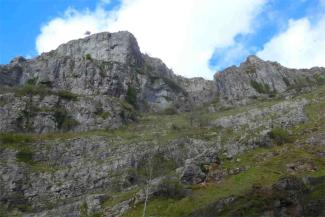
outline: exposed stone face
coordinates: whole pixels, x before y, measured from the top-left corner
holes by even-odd
[[[17,97],[13,94],[9,93],[10,94],[1,95],[0,100],[6,103],[0,108],[0,132],[24,132],[47,133],[59,131],[83,131],[99,129],[115,129],[121,126],[124,122],[128,120],[131,113],[123,108],[123,105],[117,100],[115,100],[108,96],[81,97],[75,100],[65,99],[56,95],[38,96],[27,96]]]
[[[214,77],[219,95],[230,100],[241,100],[248,97],[256,97],[265,94],[282,93],[290,89],[310,88],[310,85],[316,85],[320,80],[324,81],[325,75],[325,68],[313,68],[309,70],[305,69],[298,70],[286,68],[275,62],[264,61],[255,56],[249,56],[245,62],[238,67],[234,66],[226,69],[222,72],[216,73]]]
[[[134,118],[128,115],[131,109],[125,109],[121,104],[131,98],[134,108],[143,111],[160,111],[170,108],[181,110],[188,110],[190,105],[187,92],[172,79],[176,76],[161,61],[142,54],[133,35],[127,32],[110,33],[104,32],[81,39],[72,41],[62,45],[57,49],[28,61],[22,58],[16,58],[8,65],[0,66],[0,83],[3,93],[12,92],[26,84],[30,84],[44,87],[53,92],[64,90],[78,95],[78,100],[62,102],[68,115],[80,123],[69,130],[78,131],[94,129],[116,128]],[[47,103],[52,110],[61,99],[50,95],[53,93],[47,93],[45,98],[35,96],[27,100],[26,97],[15,97],[9,94],[1,96],[3,102],[11,103],[1,103],[1,125],[2,131],[14,131],[18,129],[17,119],[22,109],[28,100],[34,105]],[[51,113],[42,111],[32,111],[36,113],[27,121],[31,123],[32,132],[43,133],[56,131],[60,130],[51,119]],[[108,120],[113,118],[114,121],[100,120],[103,113],[110,114]],[[96,114],[96,104],[100,104],[104,107]],[[130,88],[132,96],[128,96]]]
[[[281,127],[286,129],[308,121],[304,107],[313,101],[302,97],[292,99],[300,90],[308,90],[325,81],[325,68],[317,68],[297,70],[283,67],[276,63],[264,61],[252,55],[238,67],[231,67],[215,75],[215,80],[205,80],[201,78],[186,78],[176,75],[160,60],[141,53],[133,34],[126,32],[101,33],[63,44],[53,51],[41,55],[31,60],[26,60],[21,57],[16,58],[7,65],[0,65],[0,133],[30,133],[39,139],[28,142],[4,142],[0,144],[0,216],[3,203],[8,209],[17,208],[26,216],[75,216],[90,215],[102,212],[108,216],[121,216],[135,205],[144,202],[146,195],[142,184],[149,184],[149,198],[159,194],[162,179],[170,175],[178,182],[189,184],[198,184],[212,178],[220,181],[225,176],[238,174],[248,169],[239,167],[229,171],[221,170],[209,171],[210,167],[221,165],[221,159],[232,159],[245,151],[260,147],[271,146],[273,142],[269,134],[273,127]],[[166,110],[182,114],[169,117],[170,123],[157,123],[164,120],[156,114],[156,122],[141,125],[137,120],[142,114],[142,121],[146,123],[146,112],[166,112]],[[103,202],[108,198],[114,198],[113,191],[123,193],[136,189],[132,197],[118,202],[107,210],[103,210]],[[263,99],[266,106],[250,108],[218,116],[221,110],[240,106]],[[298,161],[286,166],[292,172],[318,169],[312,164]],[[145,169],[149,166],[150,159],[155,159],[157,164],[153,177],[149,180],[148,175],[143,175]],[[238,198],[233,197],[211,205],[220,211]],[[324,136],[320,133],[306,140],[311,144],[323,144]],[[294,190],[300,186],[290,182],[278,185],[280,191]],[[197,111],[203,113],[199,118],[208,118],[197,122],[206,122],[200,126],[191,125]],[[135,122],[140,124],[133,128],[126,125]],[[135,139],[132,130],[141,134]],[[207,110],[195,108],[209,105]],[[274,94],[280,102],[270,98]],[[318,156],[324,156],[323,152],[318,152]],[[50,134],[59,132],[68,134]],[[321,203],[310,206],[322,206]],[[111,130],[126,126],[116,131]],[[91,132],[73,134],[87,131]]]
[[[26,60],[21,57],[14,58],[9,65],[0,66],[0,86],[3,92],[12,92],[19,87],[31,83],[44,86],[53,92],[63,90],[68,91],[79,96],[77,101],[64,102],[68,114],[81,124],[68,130],[81,131],[92,129],[115,128],[133,119],[132,115],[122,115],[130,112],[120,105],[125,100],[131,100],[137,110],[159,112],[169,109],[181,111],[189,111],[196,107],[209,103],[219,98],[225,106],[228,102],[244,104],[248,103],[250,98],[268,95],[277,93],[281,94],[290,89],[300,88],[312,88],[310,86],[325,80],[325,70],[321,68],[315,68],[308,70],[296,70],[283,67],[276,63],[266,62],[254,56],[248,57],[246,61],[238,67],[230,67],[223,72],[215,74],[215,80],[211,81],[200,78],[194,78],[190,79],[175,75],[161,60],[141,54],[135,37],[130,32],[122,32],[112,33],[104,32],[81,39],[74,40],[60,46],[55,50],[41,55],[31,60]],[[22,108],[27,102],[26,97],[18,98],[11,95],[1,94],[2,131],[13,131],[19,129],[17,122]],[[34,128],[33,132],[42,133],[60,130],[51,119],[49,112],[34,111],[33,115],[27,122]],[[104,104],[106,114],[111,113],[110,121],[99,121],[98,112],[94,116],[94,104]],[[45,97],[46,102],[52,109],[59,100],[56,96]],[[45,99],[33,97],[31,101],[35,104],[42,104]],[[82,107],[82,112],[71,112],[77,110]],[[90,98],[97,98],[93,102]],[[7,104],[3,102],[11,102]]]
[[[60,56],[70,56],[76,58],[83,58],[87,56],[94,59],[104,61],[117,62],[123,64],[141,64],[143,61],[137,42],[135,38],[131,33],[127,32],[121,32],[113,33],[102,32],[104,33],[95,34],[85,38],[81,40],[74,40],[60,46],[59,46],[55,52]]]

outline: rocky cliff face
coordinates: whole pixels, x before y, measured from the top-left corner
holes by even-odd
[[[30,131],[40,133],[58,131],[63,123],[57,120],[58,110],[69,118],[72,125],[64,130],[82,131],[92,129],[115,128],[135,118],[130,115],[134,110],[147,111],[162,111],[166,109],[183,110],[188,109],[190,104],[187,92],[173,80],[174,74],[159,60],[151,58],[140,53],[137,43],[133,35],[127,32],[119,32],[117,33],[102,33],[90,36],[84,39],[76,40],[60,46],[57,50],[51,51],[31,60],[26,60],[20,57],[12,61],[9,65],[1,66],[0,70],[2,94],[2,102],[10,101],[10,104],[3,103],[1,114],[2,131],[16,131],[20,128],[24,131]],[[42,124],[39,119],[46,120]]]
[[[2,91],[1,100],[1,131],[18,131],[44,133],[63,130],[82,131],[95,129],[116,128],[136,118],[134,111],[143,111],[162,112],[166,110],[170,112],[188,111],[195,107],[220,99],[232,103],[246,103],[254,97],[269,96],[302,89],[310,89],[312,85],[324,82],[325,69],[321,68],[315,68],[308,70],[295,70],[285,68],[276,63],[262,61],[253,55],[238,67],[231,67],[222,72],[216,74],[214,82],[198,78],[189,79],[177,76],[160,60],[141,54],[136,40],[133,35],[127,32],[119,32],[117,33],[100,33],[82,39],[71,41],[60,46],[55,50],[30,60],[19,57],[15,59],[8,65],[0,66],[0,82]]]
[[[323,201],[324,169],[324,101],[325,68],[300,69],[288,69],[276,63],[264,61],[252,55],[238,67],[231,67],[215,75],[213,80],[198,78],[190,79],[175,75],[161,60],[142,54],[133,35],[127,32],[97,34],[61,45],[57,49],[29,60],[20,57],[13,59],[9,65],[0,65],[0,216],[68,216],[72,217],[97,216],[142,216],[144,201],[149,198],[147,216],[203,216],[215,215],[240,216],[287,216],[291,214],[321,216]],[[255,202],[256,197],[265,203],[272,201],[271,207]],[[282,176],[294,176],[299,178],[287,178],[289,184],[285,185]],[[242,204],[250,195],[255,196],[246,204]],[[264,197],[260,197],[263,192],[269,193]],[[246,210],[258,210],[252,214]],[[290,198],[291,192],[296,198]],[[318,180],[316,184],[310,180]],[[300,192],[301,188],[308,192]]]
[[[286,68],[275,62],[264,61],[255,56],[249,56],[245,62],[238,67],[231,67],[222,72],[215,74],[214,78],[217,88],[217,92],[223,97],[229,100],[240,100],[252,97],[257,97],[263,95],[269,95],[279,93],[283,93],[290,90],[299,90],[311,88],[313,85],[322,84],[324,81],[324,77],[325,69],[316,67],[311,69],[303,69],[299,70]]]

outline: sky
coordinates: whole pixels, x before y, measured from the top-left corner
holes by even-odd
[[[134,34],[142,52],[161,59],[177,74],[189,77],[203,77],[211,80],[215,73],[233,65],[238,65],[245,60],[248,55],[256,55],[265,60],[276,61],[287,67],[294,68],[309,68],[315,66],[325,66],[325,0],[0,0],[0,64],[8,64],[13,57],[22,56],[28,59],[57,48],[61,44],[73,39],[84,38],[86,30],[92,33],[107,31],[112,32],[127,30]]]

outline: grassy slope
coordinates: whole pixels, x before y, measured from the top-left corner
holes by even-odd
[[[323,159],[317,158],[313,153],[319,150],[306,145],[299,147],[294,144],[284,144],[286,145],[269,148],[259,148],[248,152],[238,157],[241,161],[235,161],[225,160],[221,166],[225,169],[244,167],[248,169],[244,172],[228,177],[220,183],[211,182],[204,186],[199,185],[191,186],[193,190],[193,194],[189,197],[179,200],[156,198],[151,201],[148,206],[148,215],[163,216],[184,216],[190,213],[194,210],[220,198],[227,197],[231,195],[241,195],[248,191],[252,186],[257,184],[266,185],[271,185],[281,177],[287,175],[286,164],[302,159],[309,159],[315,163],[318,169],[317,171],[308,173],[304,172],[295,175],[307,175],[318,176],[325,175],[325,163]],[[32,143],[46,140],[59,139],[63,140],[78,137],[103,136],[112,140],[112,144],[123,145],[145,141],[157,141],[161,144],[167,143],[173,139],[186,137],[199,138],[212,141],[220,135],[225,141],[237,135],[230,131],[224,131],[221,129],[206,128],[195,125],[191,127],[190,120],[191,113],[184,113],[176,115],[160,115],[152,114],[146,115],[140,118],[139,122],[132,124],[120,129],[112,131],[92,131],[80,133],[66,133],[42,135],[2,135],[1,138],[9,137],[7,142],[4,142],[0,145],[5,148],[10,148],[19,151],[28,150],[29,154],[33,152]],[[325,86],[311,93],[299,96],[299,98],[303,97],[314,101],[305,109],[311,121],[297,126],[291,130],[296,139],[296,143],[304,143],[305,139],[312,133],[324,133]],[[275,99],[262,102],[257,102],[248,106],[231,109],[226,111],[209,114],[203,109],[197,112],[199,120],[214,119],[243,112],[253,108],[268,107],[281,101],[281,99]],[[115,204],[133,196],[135,191],[116,195],[114,200],[106,201],[105,208],[111,207]],[[28,158],[26,162],[22,161],[30,165],[32,169],[47,172],[55,171],[57,168],[48,168],[44,165],[33,164]],[[125,216],[141,216],[143,205],[140,204],[128,213]],[[273,157],[260,161],[269,153],[277,153]]]
[[[240,161],[229,160],[224,162],[221,166],[228,169],[235,168],[248,168],[247,170],[237,175],[229,176],[220,183],[211,182],[204,186],[198,185],[192,187],[193,191],[192,196],[179,200],[156,198],[149,203],[147,211],[147,216],[185,216],[189,214],[193,211],[215,200],[233,195],[243,195],[249,191],[254,185],[269,186],[273,184],[280,178],[288,175],[305,176],[325,176],[325,159],[316,156],[318,152],[325,152],[325,147],[316,147],[306,144],[306,139],[313,134],[325,134],[325,88],[323,87],[314,92],[300,96],[312,100],[312,104],[306,107],[306,112],[310,120],[303,124],[296,126],[291,130],[296,139],[295,143],[269,148],[259,148],[247,152],[237,157]],[[298,171],[294,174],[288,172],[286,164],[297,162],[299,160],[313,162],[317,169],[316,171]],[[144,205],[140,204],[124,216],[141,216]],[[271,157],[265,157],[272,153]]]

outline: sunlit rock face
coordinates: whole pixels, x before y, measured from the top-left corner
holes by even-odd
[[[32,217],[57,216],[77,217],[92,216],[120,216],[151,199],[169,201],[187,208],[177,210],[184,216],[214,216],[219,212],[227,216],[252,216],[247,211],[261,211],[261,216],[277,215],[282,216],[323,216],[324,199],[318,190],[323,188],[324,178],[291,178],[275,179],[289,175],[321,175],[325,165],[321,159],[324,155],[323,111],[325,74],[324,68],[301,69],[288,69],[276,63],[262,60],[252,55],[238,67],[231,67],[215,74],[214,80],[178,76],[160,60],[141,53],[135,38],[130,32],[109,33],[105,32],[68,42],[29,61],[19,56],[6,65],[0,65],[0,216],[28,216]],[[176,216],[172,209],[157,210],[169,213],[163,216]],[[238,206],[239,202],[252,199],[248,206]],[[265,189],[260,186],[265,180],[270,185]],[[149,204],[148,208],[154,213],[156,208]],[[235,196],[241,192],[248,192],[247,195]],[[130,216],[143,216],[141,208],[141,213]]]

